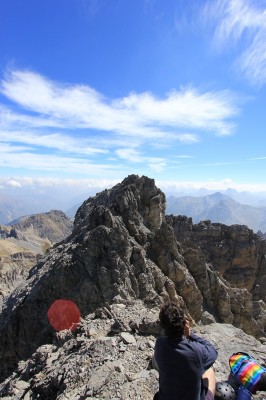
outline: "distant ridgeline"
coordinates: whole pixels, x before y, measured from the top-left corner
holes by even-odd
[[[255,207],[248,205],[242,204],[234,200],[230,197],[219,192],[213,194],[204,196],[187,196],[177,197],[171,196],[167,198],[167,202],[166,213],[176,215],[185,215],[192,218],[194,223],[197,223],[203,220],[210,220],[213,222],[217,222],[229,225],[237,224],[242,225],[246,225],[255,232],[259,231],[266,232],[266,207]]]
[[[63,212],[54,210],[46,213],[22,217],[17,220],[10,226],[6,226],[0,225],[0,272],[1,276],[0,287],[0,311],[2,306],[2,297],[7,295],[24,280],[27,278],[29,269],[35,264],[42,254],[55,243],[60,242],[72,233],[73,223]]]

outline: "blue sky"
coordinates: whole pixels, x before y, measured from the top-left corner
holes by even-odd
[[[266,1],[244,0],[50,0],[39,2],[32,0],[1,0],[0,8],[0,187],[65,184],[107,186],[121,180],[129,174],[147,175],[163,186],[204,187],[218,189],[230,188],[266,191],[265,169],[266,161]]]

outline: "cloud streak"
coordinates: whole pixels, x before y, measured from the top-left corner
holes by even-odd
[[[54,149],[58,150],[62,152],[74,153],[84,155],[101,154],[105,154],[109,151],[98,147],[92,147],[92,141],[85,138],[80,138],[78,137],[74,138],[62,133],[40,134],[29,132],[25,130],[17,131],[0,131],[0,142],[5,143],[23,143],[24,145],[42,147],[50,149]],[[22,149],[20,147],[16,147],[17,151]],[[15,149],[13,146],[13,150]]]
[[[71,86],[58,84],[49,80],[38,74],[28,71],[16,71],[8,72],[2,83],[0,89],[3,95],[30,113],[27,117],[29,123],[36,121],[37,127],[45,115],[46,121],[54,127],[92,129],[128,136],[136,135],[146,139],[152,137],[192,142],[197,140],[192,134],[185,134],[173,132],[175,130],[186,128],[212,131],[216,134],[230,134],[232,127],[231,118],[235,116],[238,112],[233,94],[228,91],[200,93],[196,90],[190,88],[177,91],[172,91],[163,98],[158,98],[150,93],[132,93],[121,99],[109,100],[90,87],[82,85]]]
[[[202,93],[191,87],[171,91],[161,98],[151,93],[131,93],[120,99],[108,99],[91,87],[83,85],[68,85],[52,81],[41,75],[31,71],[9,70],[0,84],[0,93],[9,101],[5,104],[0,105],[0,163],[1,167],[26,168],[47,171],[55,170],[93,174],[97,171],[118,171],[114,166],[115,162],[121,166],[137,164],[143,164],[148,171],[161,172],[168,166],[165,157],[154,157],[150,149],[168,149],[177,143],[191,145],[198,143],[206,133],[218,136],[228,135],[232,133],[234,126],[234,119],[239,111],[235,95],[229,91],[211,92]],[[114,163],[110,164],[112,156]]]
[[[127,172],[123,165],[118,163],[98,163],[86,158],[79,158],[53,155],[51,154],[36,154],[23,151],[17,152],[6,148],[4,149],[0,148],[0,167],[5,168],[13,168],[23,170],[40,171],[44,171],[48,173],[51,173],[55,171],[70,174],[81,174],[89,176],[91,175],[96,176],[111,176],[114,174],[124,176]]]
[[[134,149],[128,148],[122,148],[124,149],[120,149],[116,150],[116,154],[122,159],[124,159],[130,161],[134,163],[143,163],[148,165],[148,166],[152,171],[159,172],[163,171],[167,164],[166,163],[165,159],[161,157],[150,157],[144,156],[139,152]]]
[[[213,25],[214,33],[214,42],[220,48],[226,45],[237,45],[242,50],[238,58],[235,65],[237,71],[242,71],[251,83],[259,86],[266,83],[266,12],[265,1],[257,0],[226,0],[222,1],[214,0],[210,3],[206,3],[203,9],[202,15],[204,20]]]

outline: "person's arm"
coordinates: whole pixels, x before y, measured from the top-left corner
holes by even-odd
[[[199,349],[202,355],[202,358],[204,370],[206,370],[212,366],[218,355],[218,353],[214,346],[208,341],[198,336],[190,330],[190,324],[188,320],[187,319],[185,325],[184,330],[184,334],[186,338],[195,342],[199,343]]]
[[[187,331],[188,334],[187,338],[198,343],[199,343],[199,348],[202,355],[203,365],[205,370],[209,369],[213,364],[217,358],[218,354],[217,350],[215,348],[210,342],[203,338],[198,336],[189,330],[190,331]]]

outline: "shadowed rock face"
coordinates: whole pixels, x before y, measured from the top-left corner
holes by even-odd
[[[266,309],[265,305],[266,295],[266,242],[245,226],[238,225],[228,226],[203,220],[200,224],[193,224],[191,219],[183,216],[175,217],[171,216],[166,219],[174,228],[175,236],[182,247],[182,251],[187,267],[195,279],[204,299],[205,307],[221,321],[231,323],[249,333],[258,336],[264,334],[266,323]]]
[[[158,307],[164,300],[174,299],[181,304],[195,321],[216,319],[225,322],[233,322],[249,331],[254,327],[251,333],[255,335],[263,335],[263,327],[260,321],[265,306],[262,301],[255,304],[252,300],[252,294],[246,289],[233,288],[215,269],[210,260],[204,259],[205,255],[196,244],[193,237],[187,238],[187,231],[192,235],[193,227],[189,221],[184,220],[185,230],[180,229],[182,244],[177,241],[178,225],[175,220],[164,217],[165,196],[156,186],[152,179],[132,175],[113,188],[102,192],[84,202],[77,212],[72,235],[68,239],[51,249],[33,268],[26,282],[14,291],[4,306],[0,322],[0,368],[3,377],[12,371],[18,360],[29,357],[36,348],[45,343],[51,343],[54,333],[47,320],[47,311],[52,302],[58,299],[71,299],[77,304],[83,317],[101,307],[112,304],[133,304],[137,300],[142,302],[146,308]]]

